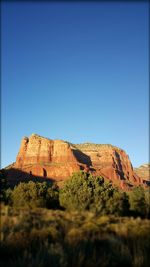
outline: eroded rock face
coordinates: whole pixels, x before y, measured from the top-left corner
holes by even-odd
[[[149,181],[150,184],[150,164],[144,164],[139,167],[134,169],[134,172],[145,181]]]
[[[72,152],[68,143],[60,140],[52,140],[38,136],[38,135],[33,134],[29,137],[31,138],[24,137],[21,143],[21,147],[17,156],[16,163],[16,167],[21,168],[27,165],[34,164],[44,164],[52,162],[60,163],[67,162],[76,162],[76,159]]]
[[[16,159],[16,163],[14,164],[13,168],[31,176],[36,176],[53,179],[57,181],[65,180],[71,176],[73,172],[76,172],[80,170],[84,170],[90,172],[94,175],[101,175],[105,178],[111,180],[115,184],[123,188],[126,188],[135,184],[141,184],[142,180],[134,171],[131,163],[127,154],[123,150],[118,148],[111,145],[103,145],[89,144],[87,143],[78,145],[74,145],[64,141],[60,140],[52,140],[39,136],[33,133],[29,138],[25,137],[23,138],[19,152]]]
[[[80,170],[81,166],[78,161],[74,155],[73,151],[69,143],[59,140],[52,140],[39,136],[35,134],[31,134],[30,138],[24,137],[21,143],[21,147],[18,154],[16,159],[15,168],[21,169],[23,171],[35,176],[40,176],[53,178],[60,179],[69,177],[73,172]]]
[[[97,175],[99,174],[103,176],[108,179],[112,180],[116,185],[119,181],[123,188],[125,185],[125,183],[137,184],[141,184],[143,182],[142,181],[138,175],[134,173],[134,171],[132,165],[128,156],[123,150],[111,145],[100,145],[90,144],[86,144],[76,145],[77,148],[82,150],[82,152],[87,154],[91,159],[93,168],[95,169]]]

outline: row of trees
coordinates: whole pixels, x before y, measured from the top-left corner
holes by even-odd
[[[1,177],[2,189],[1,199],[7,204],[11,205],[15,207],[44,207],[52,209],[56,209],[61,208],[68,210],[75,210],[82,211],[89,210],[101,214],[113,214],[119,216],[134,216],[149,217],[150,209],[149,192],[144,190],[141,186],[136,187],[131,191],[127,193],[113,187],[111,183],[106,181],[101,177],[93,177],[93,176],[83,172],[79,172],[72,175],[72,177],[67,181],[65,183],[62,189],[58,189],[57,185],[51,184],[51,185],[45,182],[41,183],[37,182],[36,183],[31,181],[27,183],[21,183],[13,189],[9,189],[5,190],[5,180],[3,176]]]

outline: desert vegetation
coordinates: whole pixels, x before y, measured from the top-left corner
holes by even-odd
[[[60,190],[55,184],[34,182],[21,183],[12,189],[7,188],[7,182],[5,178],[5,173],[1,170],[1,249],[0,262],[2,266],[12,266],[25,267],[23,266],[42,267],[50,266],[57,267],[100,267],[115,266],[148,267],[150,258],[149,254],[150,240],[149,233],[150,229],[149,218],[149,192],[140,187],[136,187],[131,191],[127,193],[113,187],[111,183],[103,179],[103,177],[94,177],[83,172],[75,173],[64,185]]]
[[[101,214],[106,214],[125,215],[129,212],[129,206],[128,195],[123,192],[119,192],[118,188],[114,188],[110,182],[105,182],[103,177],[94,177],[83,172],[78,172],[80,173],[73,174],[72,178],[68,180],[60,191],[59,196],[61,206],[68,210],[76,210],[80,211],[89,210]]]
[[[145,267],[149,266],[149,229],[149,220],[145,219],[135,218],[118,217],[111,215],[107,216],[105,215],[101,216],[89,211],[79,212],[75,211],[71,212],[56,210],[49,210],[40,208],[28,209],[16,209],[4,206],[2,210],[1,237],[1,266],[16,266],[20,267],[29,266],[40,266],[44,267],[48,266],[73,267],[87,266],[91,267],[102,266],[128,266]]]

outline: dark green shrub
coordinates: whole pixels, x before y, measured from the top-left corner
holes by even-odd
[[[140,216],[145,217],[147,212],[147,208],[145,196],[145,192],[143,188],[144,187],[138,186],[134,188],[133,189],[129,194],[129,196],[130,210],[132,215],[135,216]]]
[[[59,204],[58,196],[58,192],[57,188],[54,188],[45,182],[41,183],[37,182],[33,182],[31,181],[27,183],[21,183],[17,186],[15,186],[15,187],[11,194],[11,198],[13,205],[13,206],[18,207],[43,207],[54,208],[58,208]]]
[[[103,214],[128,215],[127,214],[129,209],[129,205],[128,198],[126,193],[121,192],[120,193],[118,189],[114,188],[110,182],[105,182],[102,177],[93,177],[93,176],[83,172],[79,172],[74,174],[64,185],[64,186],[60,191],[59,197],[60,201],[60,205],[69,210],[78,210],[80,211],[89,210]]]
[[[129,213],[129,200],[127,194],[124,192],[119,191],[121,192],[117,191],[119,190],[114,189],[113,193],[113,197],[109,198],[106,203],[106,209],[110,215],[111,214],[122,216],[130,214]]]

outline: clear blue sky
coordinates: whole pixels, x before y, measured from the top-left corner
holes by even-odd
[[[1,127],[2,139],[2,167],[14,162],[23,136],[28,136],[34,133],[53,139],[62,139],[75,143],[90,142],[115,145],[125,150],[131,159],[133,166],[138,166],[149,161],[148,141],[149,137],[148,124],[149,109],[148,96],[149,84],[148,67],[148,3],[144,2],[111,2],[59,3],[41,2],[17,2],[6,2],[2,4],[2,119]]]

